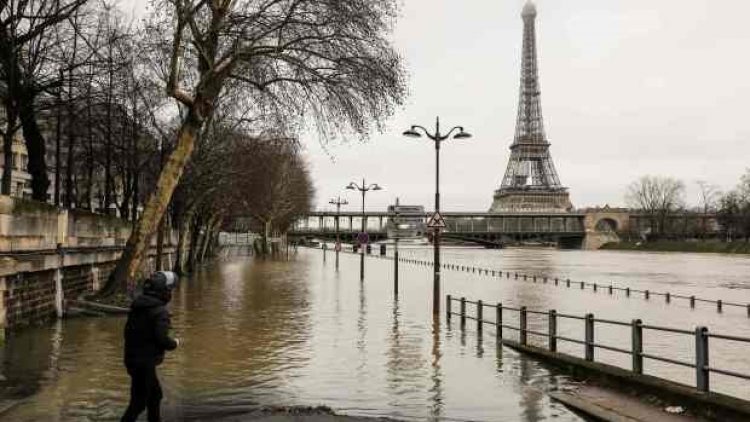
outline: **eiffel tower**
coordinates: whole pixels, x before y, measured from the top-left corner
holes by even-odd
[[[507,168],[499,189],[495,191],[493,203],[488,212],[565,212],[572,209],[567,188],[562,186],[554,166],[549,150],[550,145],[545,134],[541,107],[535,34],[536,6],[529,0],[524,7],[521,15],[524,23],[523,38],[523,49],[519,105],[514,141],[510,147],[511,153]]]

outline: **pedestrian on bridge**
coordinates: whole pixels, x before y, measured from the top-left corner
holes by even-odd
[[[163,396],[155,367],[162,363],[166,351],[174,350],[180,342],[170,337],[169,332],[171,326],[169,313],[166,307],[172,297],[172,291],[177,281],[177,275],[169,271],[158,271],[143,282],[143,293],[133,301],[124,330],[124,364],[131,379],[130,402],[121,422],[134,422],[146,407],[149,422],[160,422],[160,403]]]

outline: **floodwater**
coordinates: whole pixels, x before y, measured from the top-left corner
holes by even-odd
[[[301,249],[286,260],[263,260],[240,256],[228,257],[208,265],[181,284],[171,305],[175,335],[181,339],[182,347],[168,356],[160,371],[166,398],[163,406],[168,419],[210,419],[208,415],[231,412],[253,405],[325,405],[345,414],[417,420],[572,421],[580,418],[548,398],[544,391],[567,386],[572,381],[537,362],[496,344],[491,326],[480,337],[471,323],[461,331],[456,318],[449,324],[431,319],[432,268],[401,262],[399,297],[393,298],[393,261],[371,257],[366,260],[366,278],[359,282],[359,256],[341,254],[339,272],[334,269],[334,253]],[[127,402],[128,380],[121,363],[123,317],[69,319],[41,327],[27,328],[9,336],[1,350],[4,393],[22,400],[1,418],[16,421],[57,420],[117,420]],[[626,286],[750,303],[750,258],[714,255],[656,254],[518,249],[496,250],[445,248],[443,262],[594,282],[613,282]],[[639,317],[646,323],[690,329],[702,324],[717,332],[750,336],[750,321],[744,309],[726,308],[722,314],[702,302],[694,309],[675,298],[667,305],[662,297],[644,298],[576,289],[470,273],[443,270],[444,294],[537,309],[579,314],[593,312],[597,317],[627,321]],[[749,346],[723,345],[711,338],[711,364],[750,374]],[[672,358],[693,359],[693,340],[646,333],[645,348],[648,353],[669,353]],[[646,361],[646,371],[690,384],[695,381],[692,370],[671,368]],[[748,384],[714,375],[711,388],[750,399]],[[629,330],[596,328],[597,341],[628,347]],[[402,248],[402,257],[430,259],[429,248]],[[597,350],[595,358],[626,366],[630,359]],[[577,319],[560,326],[561,334],[580,337]],[[581,356],[579,345],[560,343],[560,350]],[[530,328],[545,331],[541,318],[530,317]],[[545,339],[530,337],[532,343],[544,344]],[[513,315],[508,313],[507,324],[515,324]]]

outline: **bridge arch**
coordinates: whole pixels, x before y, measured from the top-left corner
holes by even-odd
[[[604,217],[597,220],[594,227],[595,231],[600,232],[616,232],[620,230],[617,220],[612,218]]]

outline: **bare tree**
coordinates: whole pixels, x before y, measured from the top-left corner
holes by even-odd
[[[161,219],[205,124],[212,116],[217,100],[231,91],[239,91],[246,100],[237,104],[237,116],[245,109],[274,109],[290,125],[314,121],[321,133],[333,134],[347,128],[364,135],[373,122],[379,123],[404,96],[403,74],[399,58],[386,38],[396,11],[396,1],[342,0],[170,0],[161,2],[148,30],[157,39],[164,34],[171,34],[171,38],[152,45],[150,49],[160,55],[168,51],[169,59],[164,68],[167,93],[177,101],[184,112],[175,147],[166,161],[154,191],[147,201],[143,213],[126,245],[123,255],[102,294],[124,289],[135,279],[149,241]]]
[[[721,196],[721,192],[718,186],[699,179],[696,183],[699,188],[699,205],[704,215],[716,210],[716,208],[718,201]]]
[[[45,157],[46,144],[42,129],[38,121],[40,108],[39,95],[53,95],[60,84],[58,68],[54,61],[54,45],[61,40],[55,35],[57,25],[67,24],[69,18],[88,0],[3,0],[0,9],[0,75],[7,88],[9,99],[5,105],[15,109],[14,113],[20,120],[29,157],[28,170],[31,175],[32,198],[41,201],[46,201],[49,182]]]
[[[669,215],[684,207],[684,196],[685,188],[683,182],[669,177],[655,176],[644,176],[628,186],[626,194],[626,203],[631,207],[640,210],[649,218],[651,229],[651,235],[655,237],[661,236],[665,231]]]
[[[717,210],[717,206],[722,195],[719,187],[715,185],[699,179],[696,183],[699,189],[699,204],[701,211],[703,214],[700,219],[700,235],[702,239],[708,231],[707,224],[708,219],[707,214],[710,212],[714,212]]]

